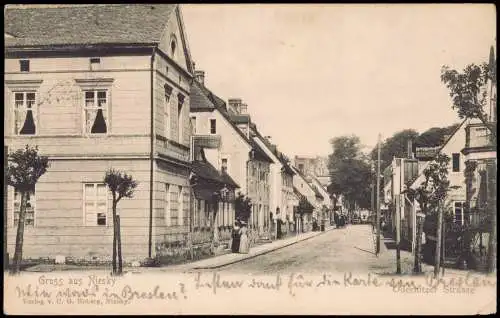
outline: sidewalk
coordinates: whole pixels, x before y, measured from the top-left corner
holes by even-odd
[[[255,246],[251,248],[248,254],[231,253],[213,257],[206,259],[190,263],[172,266],[168,266],[169,270],[180,270],[184,271],[204,269],[212,269],[217,268],[235,263],[261,255],[280,249],[311,238],[315,237],[333,229],[333,226],[327,226],[324,232],[309,232],[300,234],[297,236],[287,238],[274,241],[273,242]],[[161,269],[167,269],[167,267],[165,267]]]
[[[381,237],[380,252],[379,256],[380,262],[384,263],[389,262],[394,264],[394,269],[393,273],[396,273],[396,249],[388,248],[387,245],[392,246],[396,246],[395,239],[389,236],[384,236],[381,232]],[[414,255],[410,252],[405,250],[401,250],[400,254],[401,264],[401,273],[404,275],[409,275],[413,274],[414,260]],[[469,270],[463,270],[452,268],[444,268],[445,276],[465,276],[471,273],[479,275],[486,275],[486,273],[482,273]],[[434,271],[434,266],[422,262],[421,265],[422,270],[422,274],[433,273]],[[373,233],[373,242],[375,247],[376,241],[376,233]],[[439,272],[442,273],[442,268]]]

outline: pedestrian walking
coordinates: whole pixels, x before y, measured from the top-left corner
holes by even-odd
[[[250,243],[247,232],[248,230],[246,224],[246,222],[241,222],[240,237],[240,241],[239,252],[245,254],[249,253]]]
[[[231,249],[232,253],[237,253],[239,252],[240,242],[240,232],[241,230],[239,221],[236,221],[233,228],[232,233]]]

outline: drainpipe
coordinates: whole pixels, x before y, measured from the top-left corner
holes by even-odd
[[[150,135],[151,133],[150,146],[151,151],[150,154],[150,198],[149,207],[150,211],[149,216],[149,232],[148,253],[148,257],[152,259],[152,245],[153,241],[152,237],[153,221],[153,190],[154,182],[153,184],[154,170],[154,137],[155,139],[154,130],[154,66],[156,51],[156,47],[153,47],[153,51],[152,53],[151,60],[150,85],[151,83],[150,92],[151,112],[150,117]]]

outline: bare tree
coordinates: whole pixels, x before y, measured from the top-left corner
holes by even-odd
[[[49,166],[48,157],[38,155],[38,146],[32,147],[26,145],[25,149],[20,149],[8,155],[8,165],[6,171],[7,184],[11,186],[21,194],[21,202],[18,221],[14,259],[14,263],[12,269],[12,273],[19,273],[22,259],[22,253],[24,234],[24,229],[28,197],[30,193],[34,193],[36,184],[40,177],[46,172]]]
[[[123,198],[132,198],[134,191],[138,184],[133,180],[132,176],[120,171],[110,169],[105,173],[104,181],[112,195],[113,228],[113,256],[112,260],[113,274],[122,275],[122,258],[120,224],[120,217],[117,212],[117,203]],[[117,256],[118,258],[118,268],[117,265]]]

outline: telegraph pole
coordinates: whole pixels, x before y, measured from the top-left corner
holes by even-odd
[[[380,252],[380,237],[381,235],[380,230],[381,232],[380,225],[380,150],[381,135],[379,133],[378,137],[378,141],[377,148],[378,148],[377,155],[377,170],[376,181],[377,179],[376,188],[376,211],[377,215],[376,220],[377,235],[376,248],[376,255],[378,256]]]

